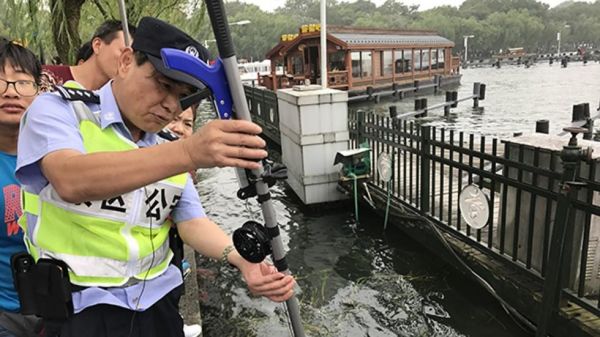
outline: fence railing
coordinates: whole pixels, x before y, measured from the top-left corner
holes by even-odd
[[[499,141],[498,139],[420,125],[414,122],[395,120],[359,110],[349,112],[349,125],[353,148],[366,141],[371,149],[372,184],[384,191],[390,185],[393,198],[432,220],[443,229],[453,232],[454,236],[486,253],[500,258],[533,276],[543,283],[548,269],[548,257],[551,233],[555,218],[563,168],[559,153],[521,144]],[[582,162],[576,179],[586,184],[571,203],[574,210],[568,222],[573,235],[565,244],[571,246],[573,253],[563,270],[569,271],[563,295],[596,315],[600,314],[600,302],[598,298],[600,286],[600,175],[598,165],[596,161],[589,164]],[[460,191],[468,184],[476,184],[489,198],[490,217],[486,227],[475,230],[468,226],[461,217],[458,201]],[[375,167],[379,154],[385,152],[392,158],[392,181],[389,185],[381,180]]]
[[[278,103],[277,94],[272,91],[248,86],[244,86],[249,108],[254,122],[260,125],[263,129],[263,133],[270,139],[280,145],[279,118]]]

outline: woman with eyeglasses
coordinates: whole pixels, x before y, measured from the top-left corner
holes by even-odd
[[[34,332],[37,321],[36,317],[19,315],[20,304],[13,283],[10,261],[11,256],[16,253],[26,251],[23,241],[23,233],[17,223],[18,217],[22,215],[20,200],[20,188],[14,172],[16,165],[17,144],[20,122],[22,115],[37,95],[41,73],[41,66],[36,57],[32,52],[18,43],[0,37],[0,337],[24,337],[39,336]]]

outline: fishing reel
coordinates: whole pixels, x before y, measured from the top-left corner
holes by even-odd
[[[236,249],[241,256],[246,260],[253,263],[261,263],[268,255],[272,253],[272,249],[270,241],[271,239],[266,227],[255,221],[250,220],[244,223],[242,227],[235,230],[233,234],[233,242]]]

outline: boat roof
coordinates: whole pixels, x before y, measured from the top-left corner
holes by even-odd
[[[349,33],[331,33],[332,36],[344,42],[350,46],[367,45],[406,45],[421,46],[419,45],[428,46],[454,46],[453,42],[445,38],[438,35],[424,35],[402,34],[385,35],[373,34]]]
[[[421,30],[394,30],[388,29],[366,28],[332,26],[327,29],[327,39],[329,42],[339,46],[343,49],[368,49],[369,47],[384,48],[411,48],[426,47],[439,48],[454,47],[455,45],[453,41],[439,35],[435,31]],[[270,59],[279,55],[285,54],[303,41],[310,39],[318,38],[321,35],[319,31],[299,33],[295,39],[283,42],[283,40],[267,53],[266,58]]]

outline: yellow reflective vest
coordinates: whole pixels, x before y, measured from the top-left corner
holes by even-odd
[[[49,258],[62,260],[68,265],[71,283],[83,286],[95,286],[110,287],[121,286],[145,279],[152,279],[162,274],[168,267],[173,255],[169,247],[168,233],[172,223],[169,217],[170,213],[180,199],[188,177],[188,173],[175,176],[113,198],[73,204],[63,201],[53,187],[49,184],[37,195],[23,191],[22,205],[24,213],[19,222],[25,233],[25,240],[29,250],[36,260],[40,258]],[[101,129],[97,113],[93,113],[82,101],[76,101],[71,103],[79,122],[79,127],[86,153],[121,151],[137,149],[137,145],[123,136],[111,126]],[[27,229],[26,213],[37,216],[37,221],[32,229]]]

